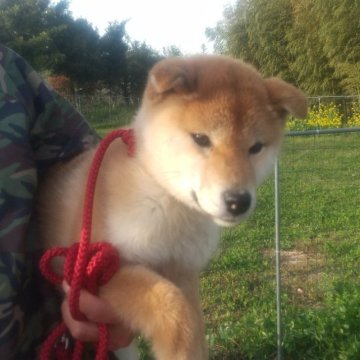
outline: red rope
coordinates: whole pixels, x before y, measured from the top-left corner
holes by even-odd
[[[112,132],[101,142],[96,152],[89,171],[86,188],[86,193],[83,210],[81,238],[79,243],[74,244],[69,248],[54,248],[45,252],[40,261],[40,268],[45,278],[54,284],[60,285],[64,279],[70,284],[69,307],[74,319],[81,321],[87,319],[79,310],[79,299],[81,289],[85,289],[93,294],[97,293],[99,287],[107,283],[117,270],[120,263],[119,255],[116,249],[108,243],[102,242],[91,243],[92,219],[95,190],[97,178],[103,158],[110,144],[117,138],[121,138],[128,147],[128,155],[133,156],[135,149],[133,130],[120,129]],[[43,344],[40,354],[40,360],[49,360],[55,347],[57,360],[81,360],[84,346],[83,342],[77,341],[71,356],[71,351],[60,346],[60,340],[68,331],[63,321],[51,333]],[[99,339],[96,351],[96,360],[107,360],[109,334],[106,324],[99,324]],[[63,276],[57,274],[51,270],[51,260],[57,256],[65,256]]]

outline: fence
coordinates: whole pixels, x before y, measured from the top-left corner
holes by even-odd
[[[308,97],[310,107],[314,107],[320,109],[322,105],[336,104],[340,111],[344,116],[345,118],[349,118],[352,113],[354,104],[359,104],[360,100],[360,95],[351,95],[349,96],[316,96]]]
[[[296,122],[290,121],[289,124],[294,125],[291,129],[300,130],[311,127],[315,129],[318,125],[322,127],[333,127],[360,126],[360,95],[355,96],[334,96],[312,97],[308,98],[311,111],[307,122]],[[101,94],[95,95],[79,95],[67,97],[75,106],[92,124],[101,126],[114,124],[114,126],[124,124],[130,120],[139,104],[137,101],[129,103],[124,97]],[[321,122],[321,118],[328,118],[329,122]],[[320,120],[319,124],[316,123]]]
[[[277,359],[282,360],[284,351],[290,346],[296,346],[296,342],[287,343],[295,326],[312,326],[302,331],[320,332],[315,337],[328,336],[325,332],[337,331],[350,338],[348,346],[354,348],[340,359],[357,359],[360,352],[360,344],[356,339],[351,317],[355,310],[348,307],[359,306],[360,284],[359,258],[360,238],[360,163],[359,159],[360,147],[360,128],[351,128],[290,132],[286,140],[284,154],[275,167],[275,239],[277,323]],[[314,312],[321,314],[322,309],[331,309],[324,323],[330,319],[333,326],[339,328],[331,330],[331,324],[325,325],[321,331],[308,318],[315,319]],[[329,336],[329,340],[336,343],[336,336]],[[307,346],[315,346],[308,341]]]

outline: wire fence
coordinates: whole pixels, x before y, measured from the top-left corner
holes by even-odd
[[[311,111],[306,122],[300,121],[295,123],[295,130],[312,128],[360,126],[360,95],[352,96],[321,96],[308,98]],[[108,94],[82,95],[77,94],[68,97],[69,101],[74,104],[77,109],[84,114],[91,124],[103,126],[111,124],[123,124],[130,121],[140,103],[140,99],[133,100],[124,98],[123,96],[113,96]],[[293,121],[288,122],[293,124]]]
[[[360,103],[360,95],[351,95],[347,96],[316,96],[308,97],[310,107],[314,107],[319,109],[323,106],[327,106],[330,104],[336,104],[336,105],[344,116],[346,118],[350,117],[353,111],[354,105]]]
[[[285,142],[284,156],[280,158],[275,167],[275,252],[276,274],[277,328],[277,360],[286,359],[287,349],[297,343],[301,355],[301,343],[309,347],[316,346],[316,338],[324,346],[327,341],[336,344],[337,336],[348,336],[349,340],[348,348],[353,347],[352,355],[347,354],[343,359],[357,359],[360,353],[360,344],[356,339],[353,317],[360,305],[360,220],[360,128],[334,129],[290,132]],[[305,332],[314,333],[306,337]],[[299,338],[294,340],[293,332]],[[325,312],[326,317],[320,321]],[[299,359],[306,358],[299,355]]]

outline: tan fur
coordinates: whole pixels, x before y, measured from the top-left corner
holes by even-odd
[[[136,157],[127,157],[125,145],[118,141],[111,145],[102,165],[96,190],[93,236],[93,240],[107,240],[117,247],[125,264],[101,291],[101,295],[108,300],[117,311],[119,318],[151,340],[156,357],[161,360],[175,359],[198,360],[207,358],[198,284],[200,271],[208,262],[217,246],[218,224],[227,226],[234,225],[249,215],[255,206],[255,189],[272,167],[281,142],[285,118],[288,113],[298,117],[306,116],[306,103],[303,93],[280,79],[264,79],[250,66],[226,57],[216,56],[167,59],[157,64],[151,71],[141,107],[132,126],[136,135]],[[48,246],[67,245],[79,240],[82,206],[87,173],[94,151],[88,151],[77,158],[52,170],[41,189],[39,203],[39,216],[44,240]],[[224,199],[227,192],[236,195],[248,193],[251,200],[249,207],[238,214]],[[200,146],[195,142],[192,134],[206,134],[212,143],[208,146]],[[259,153],[252,154],[250,150],[258,142],[265,144]]]

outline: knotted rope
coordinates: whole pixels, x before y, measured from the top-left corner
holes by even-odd
[[[72,317],[77,320],[82,321],[87,318],[80,312],[79,305],[80,290],[85,289],[93,294],[97,294],[98,288],[108,282],[117,270],[120,264],[119,254],[116,249],[106,242],[99,242],[91,243],[92,221],[94,199],[96,183],[103,158],[110,144],[117,138],[121,138],[128,147],[128,155],[133,156],[135,149],[134,135],[131,129],[119,129],[111,132],[100,144],[96,152],[89,171],[86,188],[86,194],[83,207],[81,241],[68,248],[59,247],[50,249],[44,253],[40,261],[40,268],[45,278],[54,284],[61,285],[63,279],[70,284],[69,306]],[[54,348],[67,331],[66,324],[63,322],[55,327],[43,344],[40,354],[40,360],[50,360]],[[99,339],[96,350],[96,360],[107,360],[109,334],[106,324],[99,324]],[[84,344],[80,341],[76,341],[72,355],[57,345],[56,358],[59,360],[81,360],[83,352]],[[65,256],[63,275],[56,274],[51,268],[52,259],[58,256]]]

